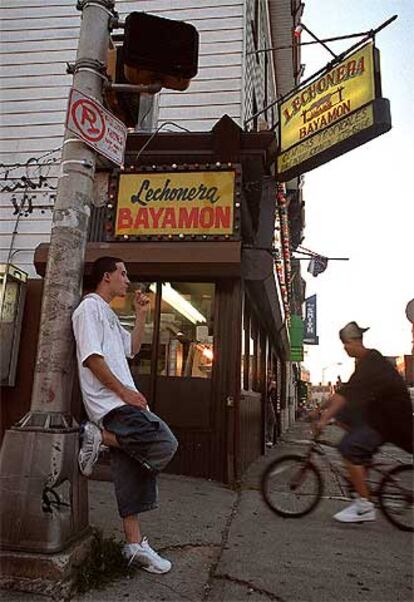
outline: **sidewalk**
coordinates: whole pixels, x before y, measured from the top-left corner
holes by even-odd
[[[166,575],[156,576],[139,570],[131,577],[117,580],[104,590],[94,590],[73,599],[77,602],[113,602],[121,600],[152,601],[223,601],[227,602],[276,600],[282,602],[395,602],[412,600],[412,535],[395,529],[380,515],[375,523],[360,525],[342,525],[332,520],[332,515],[346,504],[337,497],[341,495],[329,474],[328,494],[314,512],[300,520],[282,519],[273,514],[263,503],[258,488],[259,478],[268,462],[278,455],[299,451],[301,446],[294,440],[308,438],[308,426],[298,422],[267,455],[258,459],[249,469],[239,491],[234,491],[216,482],[180,476],[164,475],[160,478],[161,509],[142,515],[143,532],[147,535],[152,546],[174,562],[173,570]],[[103,530],[105,536],[123,539],[111,483],[90,481],[90,523]],[[40,597],[4,592],[6,601],[46,600]],[[405,455],[394,448],[387,448],[384,453],[389,457]]]

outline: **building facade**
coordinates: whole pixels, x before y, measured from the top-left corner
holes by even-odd
[[[292,312],[298,313],[303,299],[300,286],[292,286],[294,272],[290,260],[291,251],[300,243],[304,224],[301,182],[275,183],[274,164],[276,149],[277,106],[271,103],[294,87],[300,74],[300,57],[292,33],[303,7],[297,0],[230,0],[224,6],[215,0],[197,4],[184,0],[171,3],[164,0],[137,2],[119,0],[115,5],[121,17],[136,9],[194,24],[200,35],[199,71],[186,92],[162,91],[157,97],[141,102],[135,127],[129,133],[124,173],[114,170],[104,159],[100,162],[85,265],[85,290],[91,261],[104,253],[123,257],[128,264],[133,285],[145,287],[152,300],[141,357],[131,366],[135,378],[155,409],[178,433],[182,448],[171,470],[232,482],[257,455],[264,452],[269,376],[277,381],[275,438],[294,420],[298,378],[297,361],[291,362],[289,325]],[[57,182],[67,100],[71,79],[66,73],[66,64],[74,61],[79,29],[79,16],[72,0],[23,3],[11,0],[3,8],[2,124],[0,264],[14,264],[29,274],[15,386],[5,388],[2,397],[3,429],[9,427],[29,409],[42,286]],[[192,188],[230,181],[230,222],[211,223],[212,208],[200,210],[200,222],[193,231],[187,213],[182,231],[171,216],[161,229],[141,218],[137,228],[123,234],[132,197],[128,192],[127,175],[148,187],[162,180],[182,189],[187,177]],[[115,307],[127,328],[130,320],[131,307],[129,298]],[[78,419],[83,417],[76,389],[73,398],[73,410]]]

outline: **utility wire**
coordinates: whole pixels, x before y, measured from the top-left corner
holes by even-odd
[[[286,93],[280,96],[265,107],[244,121],[244,127],[246,128],[247,124],[272,107],[279,104],[298,90],[301,89],[309,82],[316,79],[316,77],[325,72],[337,64],[353,50],[359,47],[369,39],[375,39],[375,35],[380,31],[392,23],[396,19],[398,18],[398,15],[394,15],[388,19],[376,28],[369,31],[364,39],[360,40],[343,52],[329,63],[307,78]]]
[[[22,167],[28,167],[31,162],[37,162],[46,157],[53,154],[61,149],[63,147],[58,147],[38,157],[32,157],[24,163],[13,163],[9,164],[5,163],[0,163],[0,167],[7,167],[3,172],[0,172],[0,178],[4,174],[8,175],[11,171],[13,171]]]
[[[135,157],[135,161],[139,160],[138,159],[151,142],[155,137],[164,127],[168,125],[171,126],[171,125],[188,133],[190,130],[174,122],[170,121],[166,121],[161,124],[153,133],[148,139],[138,152]]]
[[[359,33],[349,34],[316,40],[302,42],[298,42],[294,44],[265,48],[247,52],[247,55],[263,53],[265,52],[282,50],[294,48],[298,46],[314,45],[315,44],[331,42],[354,38],[358,37],[367,36],[370,34],[369,29],[368,31]],[[303,25],[302,24],[303,30],[307,31]]]

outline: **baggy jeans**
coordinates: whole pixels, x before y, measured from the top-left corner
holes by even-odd
[[[166,423],[155,414],[148,410],[142,410],[134,406],[124,405],[111,411],[103,419],[104,428],[110,432],[116,435],[120,448],[110,447],[111,467],[119,513],[122,518],[157,508],[158,501],[157,474],[166,467],[173,457],[178,447],[178,443],[174,435]]]

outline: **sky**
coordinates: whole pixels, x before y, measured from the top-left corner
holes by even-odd
[[[411,325],[405,314],[406,305],[414,296],[414,196],[411,175],[414,170],[414,49],[414,0],[306,0],[302,21],[319,39],[374,29],[396,13],[399,18],[376,36],[376,44],[381,54],[382,95],[391,102],[392,130],[306,174],[304,188],[306,227],[302,246],[329,257],[349,257],[349,261],[331,261],[325,272],[315,277],[305,271],[309,263],[302,261],[302,270],[306,283],[306,296],[317,295],[319,345],[305,345],[304,366],[310,370],[312,382],[335,381],[338,375],[346,381],[353,371],[353,361],[346,354],[338,337],[339,329],[353,319],[360,325],[371,328],[364,337],[365,346],[378,349],[385,355],[402,355],[411,353]],[[302,47],[302,63],[306,64],[304,78],[308,77],[332,60],[331,55],[320,45]],[[329,44],[336,54],[355,43],[353,39]],[[302,42],[312,39],[303,31]]]

